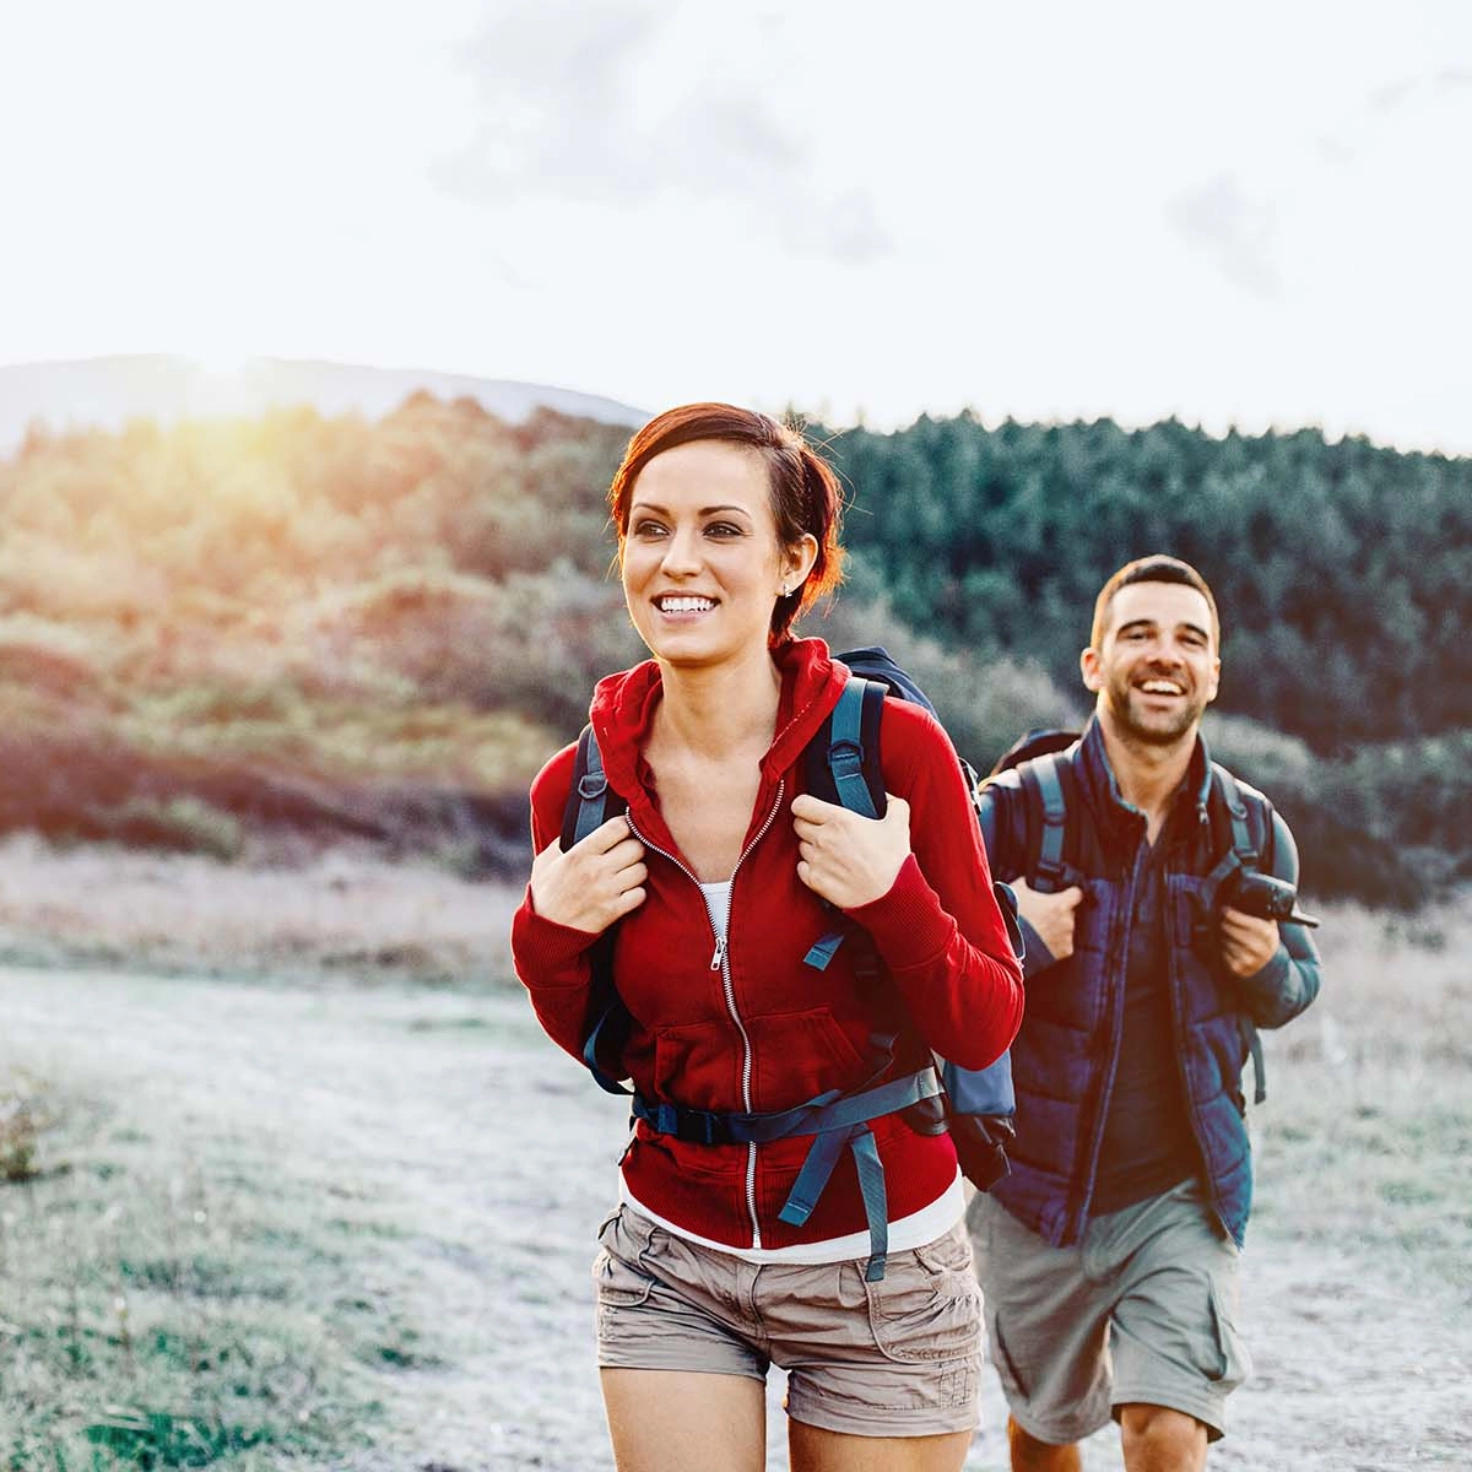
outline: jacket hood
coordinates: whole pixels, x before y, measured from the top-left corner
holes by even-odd
[[[662,694],[662,672],[657,662],[650,659],[632,669],[605,677],[596,686],[589,714],[610,785],[628,802],[633,818],[642,827],[652,822],[666,832],[653,804],[653,776],[642,755]],[[762,781],[758,807],[765,808],[780,778],[791,768],[834,707],[849,676],[847,667],[833,660],[825,642],[817,637],[789,640],[771,652],[782,678],[774,738],[761,763]]]

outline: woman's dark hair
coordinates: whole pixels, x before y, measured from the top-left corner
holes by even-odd
[[[798,432],[760,413],[722,403],[706,402],[675,407],[655,417],[634,434],[610,486],[608,499],[621,550],[626,535],[634,483],[646,464],[658,454],[684,444],[707,440],[728,443],[760,452],[767,466],[771,503],[779,541],[785,548],[794,546],[809,533],[817,540],[818,553],[812,570],[799,589],[776,601],[771,620],[770,642],[775,645],[790,637],[791,624],[821,597],[835,589],[841,578],[842,549],[839,543],[843,493],[835,473]]]

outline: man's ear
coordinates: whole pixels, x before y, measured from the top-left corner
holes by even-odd
[[[1214,701],[1219,689],[1221,666],[1220,658],[1213,659],[1211,678],[1207,698],[1208,704]]]
[[[1099,665],[1099,654],[1093,647],[1086,647],[1080,653],[1080,667],[1083,683],[1091,693],[1097,693],[1103,683]]]

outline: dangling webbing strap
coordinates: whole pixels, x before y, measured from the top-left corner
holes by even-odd
[[[855,1163],[870,1236],[870,1255],[864,1275],[869,1282],[884,1277],[888,1246],[888,1223],[884,1173],[869,1122],[939,1094],[942,1086],[932,1066],[877,1086],[844,1097],[831,1090],[793,1109],[763,1114],[727,1113],[698,1110],[666,1102],[652,1103],[635,1094],[631,1111],[655,1132],[705,1144],[762,1143],[798,1135],[816,1136],[778,1218],[797,1227],[806,1222],[821,1196],[845,1147],[851,1152]]]

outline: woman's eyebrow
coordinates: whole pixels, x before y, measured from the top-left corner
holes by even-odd
[[[703,517],[721,513],[735,512],[745,516],[750,516],[750,512],[743,506],[732,504],[722,504],[699,508],[697,514]],[[669,509],[653,502],[635,501],[630,511],[646,511],[666,516],[670,515]]]

